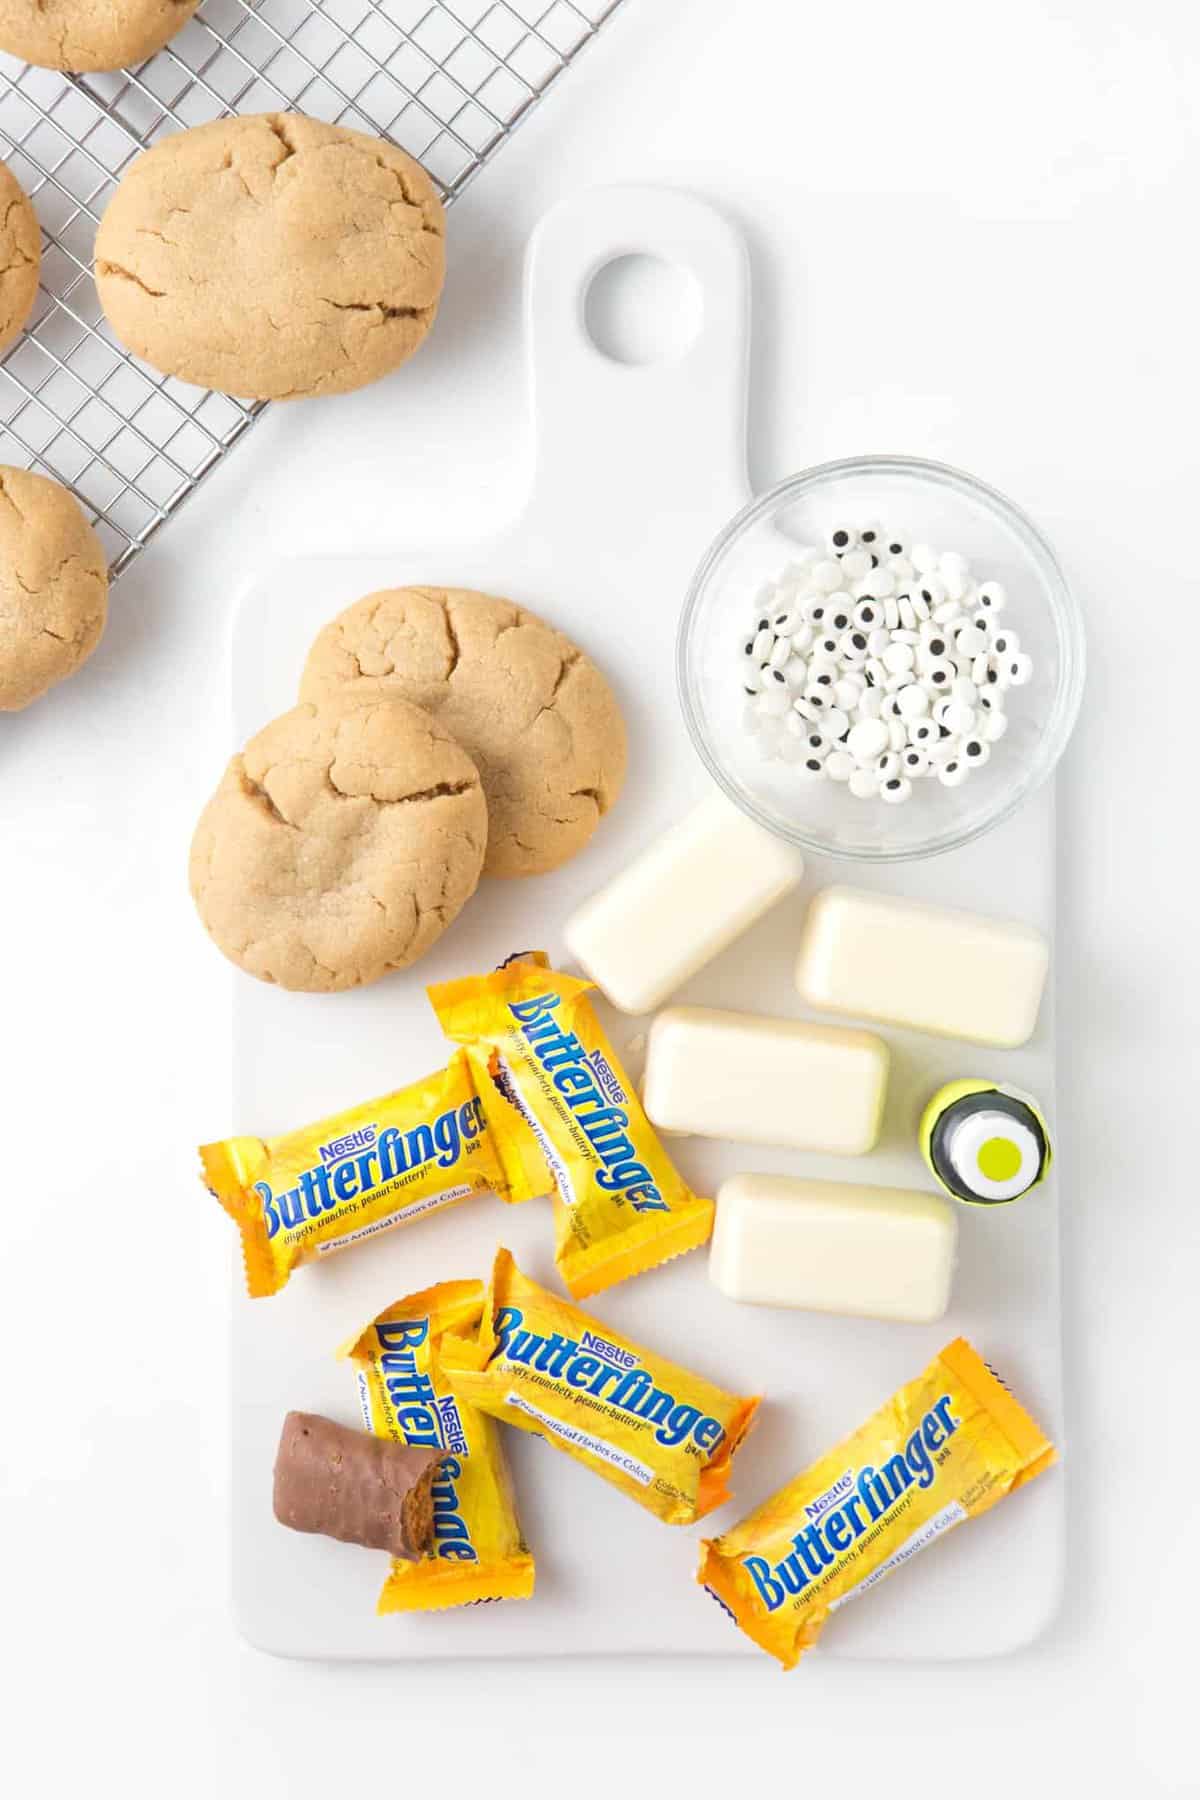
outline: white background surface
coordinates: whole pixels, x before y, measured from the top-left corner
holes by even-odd
[[[1164,633],[1194,633],[1197,350],[1194,234],[1200,20],[1185,0],[1012,0],[1004,7],[852,0],[824,9],[749,0],[632,0],[629,12],[453,213],[449,297],[434,341],[410,369],[367,393],[302,409],[277,409],[117,591],[106,643],[77,682],[0,731],[3,812],[5,1223],[2,1282],[5,1759],[22,1792],[56,1794],[107,1779],[125,1793],[314,1795],[426,1780],[550,1792],[622,1787],[707,1793],[721,1781],[837,1782],[846,1793],[1038,1794],[1087,1780],[1150,1795],[1193,1792],[1198,1449],[1193,1058],[1199,1016],[1194,891],[1194,713],[1187,656],[1163,657]],[[538,214],[577,183],[632,177],[693,185],[727,208],[749,234],[757,278],[750,467],[759,486],[812,459],[876,448],[955,460],[1011,493],[1053,537],[1092,622],[1090,694],[1060,788],[1060,1028],[1071,1541],[1067,1597],[1059,1622],[1036,1649],[1007,1660],[938,1670],[809,1662],[792,1678],[761,1664],[463,1666],[456,1672],[277,1664],[240,1645],[228,1620],[226,1535],[226,1244],[192,1177],[193,1146],[227,1115],[229,979],[191,916],[183,872],[191,826],[229,748],[222,653],[234,589],[248,566],[275,548],[386,550],[391,522],[428,518],[431,534],[513,508],[527,469],[517,310],[522,245]]]

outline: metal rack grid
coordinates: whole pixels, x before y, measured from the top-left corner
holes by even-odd
[[[98,220],[127,163],[173,130],[242,111],[295,110],[390,138],[424,163],[450,204],[625,0],[207,0],[167,47],[138,68],[74,78],[28,66],[0,53],[0,153],[33,201],[43,232],[41,287],[26,331],[0,364],[0,461],[37,468],[74,489],[105,544],[114,578],[130,563],[264,411],[266,402],[244,403],[158,375],[119,346],[104,320],[90,272]]]

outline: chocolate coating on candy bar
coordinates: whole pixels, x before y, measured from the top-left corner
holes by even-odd
[[[403,1445],[342,1426],[321,1416],[292,1411],[286,1416],[275,1463],[273,1507],[278,1522],[295,1530],[325,1534],[344,1542],[387,1551],[393,1556],[414,1561],[431,1549],[433,1534],[432,1482],[445,1453],[431,1448]]]

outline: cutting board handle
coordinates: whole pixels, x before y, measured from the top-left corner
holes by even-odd
[[[737,231],[709,205],[683,192],[651,186],[624,185],[587,190],[557,205],[538,225],[530,243],[526,271],[526,311],[535,441],[535,496],[560,514],[594,515],[598,503],[613,513],[613,531],[619,530],[622,495],[637,494],[636,517],[666,513],[735,509],[746,497],[745,427],[748,347],[748,269],[745,245]],[[616,360],[597,348],[586,327],[585,306],[590,283],[615,258],[642,253],[688,270],[697,287],[698,322],[693,339],[678,355],[636,365]]]

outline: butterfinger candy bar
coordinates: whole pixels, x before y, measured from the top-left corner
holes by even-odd
[[[434,1525],[433,1485],[444,1455],[439,1449],[407,1446],[366,1435],[314,1414],[290,1411],[285,1418],[274,1470],[274,1514],[280,1523],[294,1530],[321,1534],[411,1560],[425,1555],[432,1545]]]
[[[458,1399],[537,1436],[584,1464],[669,1524],[688,1524],[728,1499],[728,1477],[733,1456],[751,1424],[759,1400],[736,1396],[640,1347],[522,1275],[507,1249],[497,1251],[491,1284],[474,1339],[447,1338],[442,1362]]]
[[[899,1390],[866,1424],[730,1530],[703,1545],[698,1578],[750,1638],[790,1669],[817,1639],[831,1612],[866,1590],[953,1527],[980,1514],[1051,1466],[1057,1453],[1041,1430],[964,1338],[949,1344],[917,1379]]]
[[[510,1198],[510,1186],[464,1053],[458,1053],[445,1068],[402,1089],[275,1138],[238,1137],[201,1147],[202,1178],[239,1228],[250,1297],[278,1293],[296,1267],[471,1196],[491,1191]]]
[[[541,1161],[553,1177],[557,1266],[571,1295],[581,1300],[706,1242],[713,1231],[714,1203],[694,1195],[664,1152],[589,1000],[592,983],[550,970],[541,954],[516,960],[491,974],[442,984],[428,991],[446,1035],[468,1050],[476,1086],[506,1162],[524,1170],[526,1183],[536,1183],[535,1169]]]
[[[486,1293],[481,1281],[450,1281],[399,1301],[379,1316],[339,1353],[356,1364],[366,1424],[376,1435],[393,1443],[441,1450],[445,1454],[432,1485],[433,1519],[432,1556],[418,1563],[395,1561],[379,1599],[379,1613],[428,1611],[486,1600],[527,1597],[534,1589],[534,1563],[519,1527],[500,1430],[491,1418],[453,1394],[442,1364],[442,1346],[448,1332],[469,1333],[478,1329]]]

